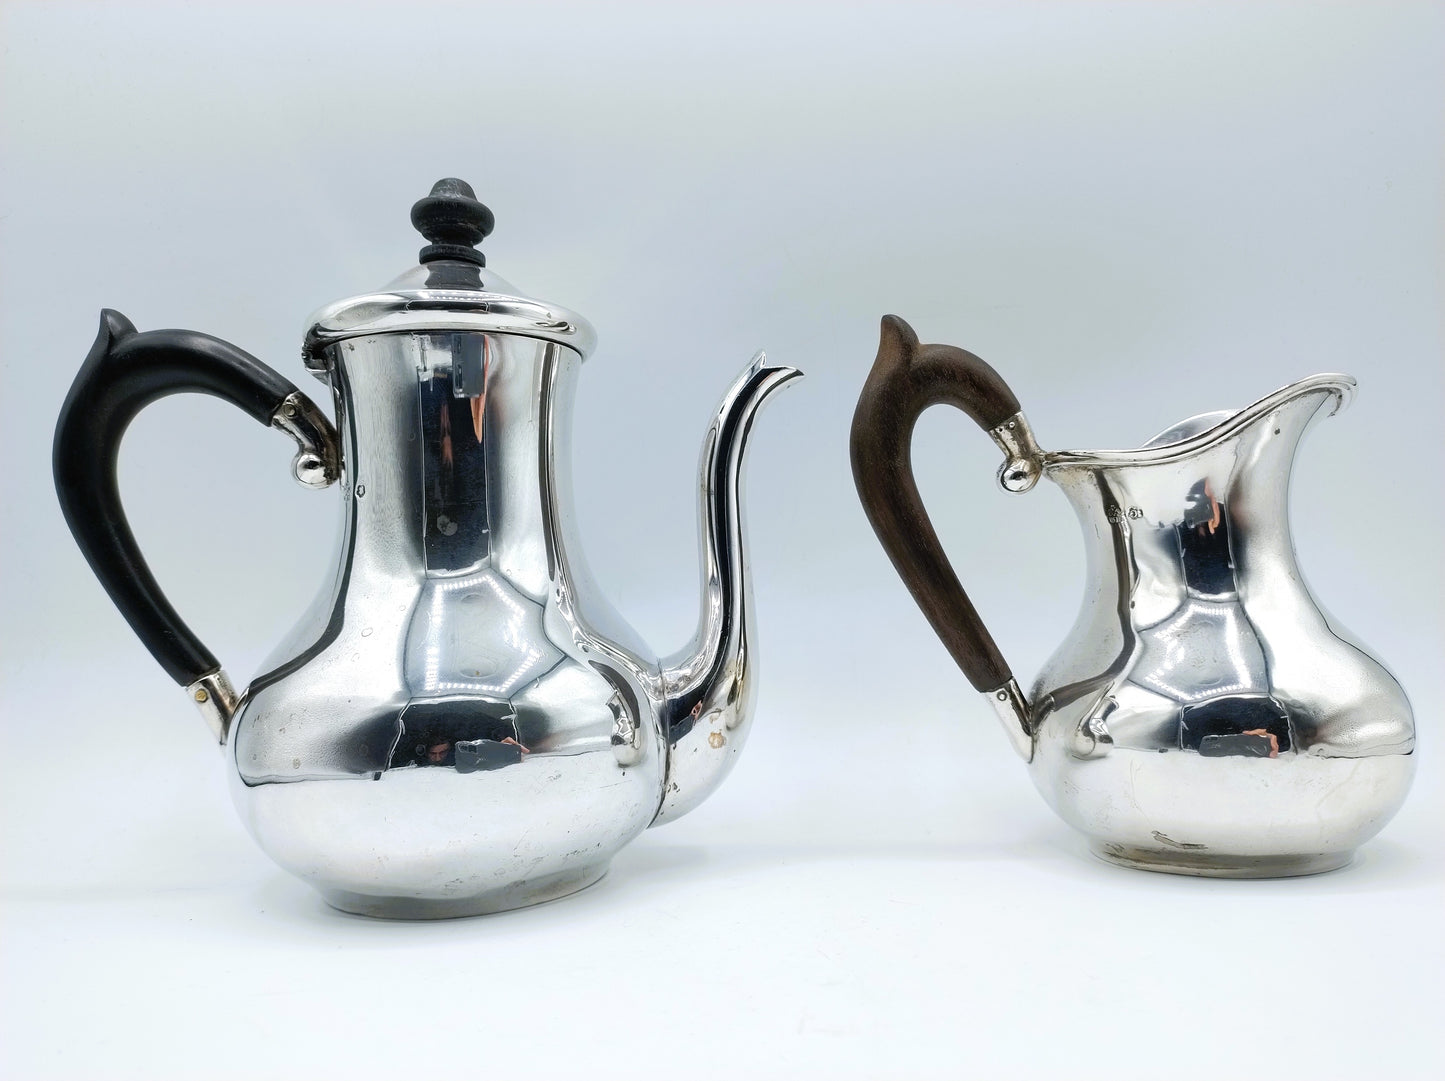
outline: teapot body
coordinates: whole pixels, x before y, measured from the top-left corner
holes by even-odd
[[[1287,506],[1291,467],[1299,439],[1317,416],[1330,414],[1354,387],[1345,377],[1322,376],[1296,384],[1238,414],[1207,414],[1175,427],[1133,454],[1059,454],[1048,457],[1044,475],[1060,484],[1077,513],[1086,545],[1088,587],[1076,625],[1035,681],[1029,697],[1034,746],[1031,774],[1044,798],[1108,860],[1158,869],[1241,876],[1308,873],[1340,866],[1395,813],[1406,795],[1414,770],[1414,726],[1408,699],[1390,672],[1319,606],[1296,563]]]
[[[520,293],[489,269],[477,246],[496,222],[467,183],[446,177],[412,207],[411,221],[428,241],[416,264],[379,291],[342,299],[314,313],[303,344],[303,361],[330,389],[335,421],[280,374],[229,342],[187,330],[142,331],[109,309],[57,420],[52,459],[57,495],[70,530],[104,588],[158,663],[194,702],[230,759],[236,807],[261,848],[339,908],[376,917],[441,918],[502,910],[560,897],[598,880],[619,848],[649,826],[680,817],[702,802],[730,771],[747,738],[756,690],[756,635],[743,517],[743,468],[749,435],[761,405],[803,373],[756,356],[725,394],[703,438],[697,486],[702,600],[696,634],[681,651],[653,654],[608,603],[587,570],[572,518],[571,412],[580,369],[596,338],[588,322],[567,309]],[[116,473],[120,443],[130,422],[148,403],[182,391],[217,396],[296,441],[292,473],[304,486],[340,490],[333,568],[313,603],[243,694],[166,599],[125,520]],[[616,476],[606,480],[613,505],[647,536],[656,513],[650,479]]]
[[[342,448],[342,509],[335,573],[301,622],[240,700],[229,739],[236,804],[254,839],[281,865],[315,886],[336,907],[375,915],[446,916],[513,907],[569,892],[601,876],[615,852],[651,822],[661,802],[666,760],[654,660],[590,582],[570,521],[558,501],[570,497],[570,411],[581,358],[565,346],[525,336],[454,332],[421,335],[382,334],[336,342],[324,353],[324,374],[334,386]]]

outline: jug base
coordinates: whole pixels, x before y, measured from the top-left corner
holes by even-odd
[[[322,897],[329,906],[346,913],[382,919],[405,920],[427,920],[461,918],[501,912],[536,905],[568,896],[595,884],[606,875],[610,864],[605,863],[578,870],[572,870],[543,878],[491,889],[483,893],[454,898],[377,896],[333,889],[321,890]]]
[[[1180,850],[1158,850],[1107,842],[1091,841],[1091,853],[1107,862],[1136,869],[1165,873],[1222,878],[1278,878],[1313,875],[1341,869],[1353,860],[1354,851],[1285,855],[1250,856]]]

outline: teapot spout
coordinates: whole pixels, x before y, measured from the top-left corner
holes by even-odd
[[[771,396],[804,374],[793,367],[769,364],[760,351],[724,396],[703,443],[699,470],[702,576],[702,608],[697,631],[687,647],[662,661],[661,673],[668,760],[664,796],[653,825],[680,817],[705,799],[727,775],[747,736],[756,680],[752,651],[755,627],[742,517],[743,468],[748,436],[759,409]]]

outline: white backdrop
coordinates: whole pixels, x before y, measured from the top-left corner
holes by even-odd
[[[1437,3],[868,5],[8,4],[0,8],[0,545],[0,731],[14,766],[5,784],[0,1063],[15,1078],[555,1076],[1426,1077],[1445,1068],[1439,1025],[1445,861],[1440,832],[1442,282],[1445,7]],[[336,915],[257,852],[230,811],[219,757],[192,708],[129,635],[66,534],[49,484],[50,429],[104,305],[149,327],[190,326],[236,341],[318,396],[297,360],[305,315],[326,301],[378,287],[415,260],[407,208],[442,175],[467,177],[498,216],[488,264],[522,289],[583,312],[600,330],[576,416],[578,516],[595,574],[645,638],[666,653],[686,639],[696,618],[695,459],[713,402],[756,347],[809,373],[755,427],[748,504],[763,663],[757,727],[724,789],[688,819],[641,837],[592,891],[529,912],[433,925],[378,924]],[[1135,445],[1184,415],[1239,406],[1310,372],[1342,370],[1360,379],[1357,402],[1305,442],[1294,483],[1294,521],[1302,564],[1322,602],[1393,667],[1416,703],[1421,769],[1410,803],[1351,869],[1314,879],[1244,884],[1140,874],[1098,864],[1051,814],[894,575],[856,503],[847,464],[847,426],[886,311],[987,358],[1008,377],[1047,448]],[[249,676],[325,574],[336,499],[291,484],[287,443],[213,400],[185,397],[152,406],[127,436],[121,475],[131,521],[170,596],[238,680]],[[960,415],[936,410],[920,423],[914,457],[940,533],[1017,673],[1031,676],[1069,628],[1083,587],[1077,525],[1056,490],[1013,499],[994,490],[995,448]]]

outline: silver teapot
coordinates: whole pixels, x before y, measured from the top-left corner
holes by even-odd
[[[1296,562],[1286,513],[1296,445],[1312,423],[1347,404],[1356,384],[1346,375],[1317,375],[1279,390],[1238,412],[1203,413],[1169,428],[1137,450],[1043,452],[1006,382],[983,360],[954,346],[923,345],[903,320],[887,316],[877,358],[858,403],[850,439],[854,477],[869,519],[902,578],[971,683],[989,701],[1046,800],[1106,860],[1144,869],[1210,876],[1261,877],[1309,874],[1339,867],[1399,809],[1414,775],[1414,722],[1407,696],[1390,672],[1316,603]],[[1009,492],[1026,492],[1043,476],[1060,485],[1078,516],[1088,554],[1084,604],[1073,629],[1025,696],[948,563],[913,482],[908,448],[917,415],[938,402],[956,405],[987,431],[1005,455],[998,482]]]
[[[724,397],[703,444],[700,479],[703,562],[702,616],[692,643],[660,660],[601,596],[589,574],[571,518],[570,420],[577,378],[595,339],[589,323],[566,309],[525,296],[488,269],[476,246],[493,229],[494,217],[463,181],[447,179],[413,207],[412,222],[428,240],[417,265],[380,291],[336,302],[314,315],[304,341],[304,366],[330,387],[336,423],[276,372],[229,343],[191,331],[137,331],[111,310],[63,406],[54,442],[54,479],[67,522],[96,574],[144,644],[198,707],[230,759],[235,802],[249,832],[271,857],[341,910],[389,918],[453,917],[518,907],[566,895],[600,879],[618,850],[647,827],[685,815],[721,783],[745,742],[755,689],[754,619],[743,537],[741,476],[748,433],[761,404],[802,373],[755,358]],[[294,476],[304,485],[341,491],[334,574],[249,687],[238,696],[220,665],[171,608],[145,565],[121,509],[114,464],[125,427],[146,403],[181,390],[216,394],[295,440]]]

